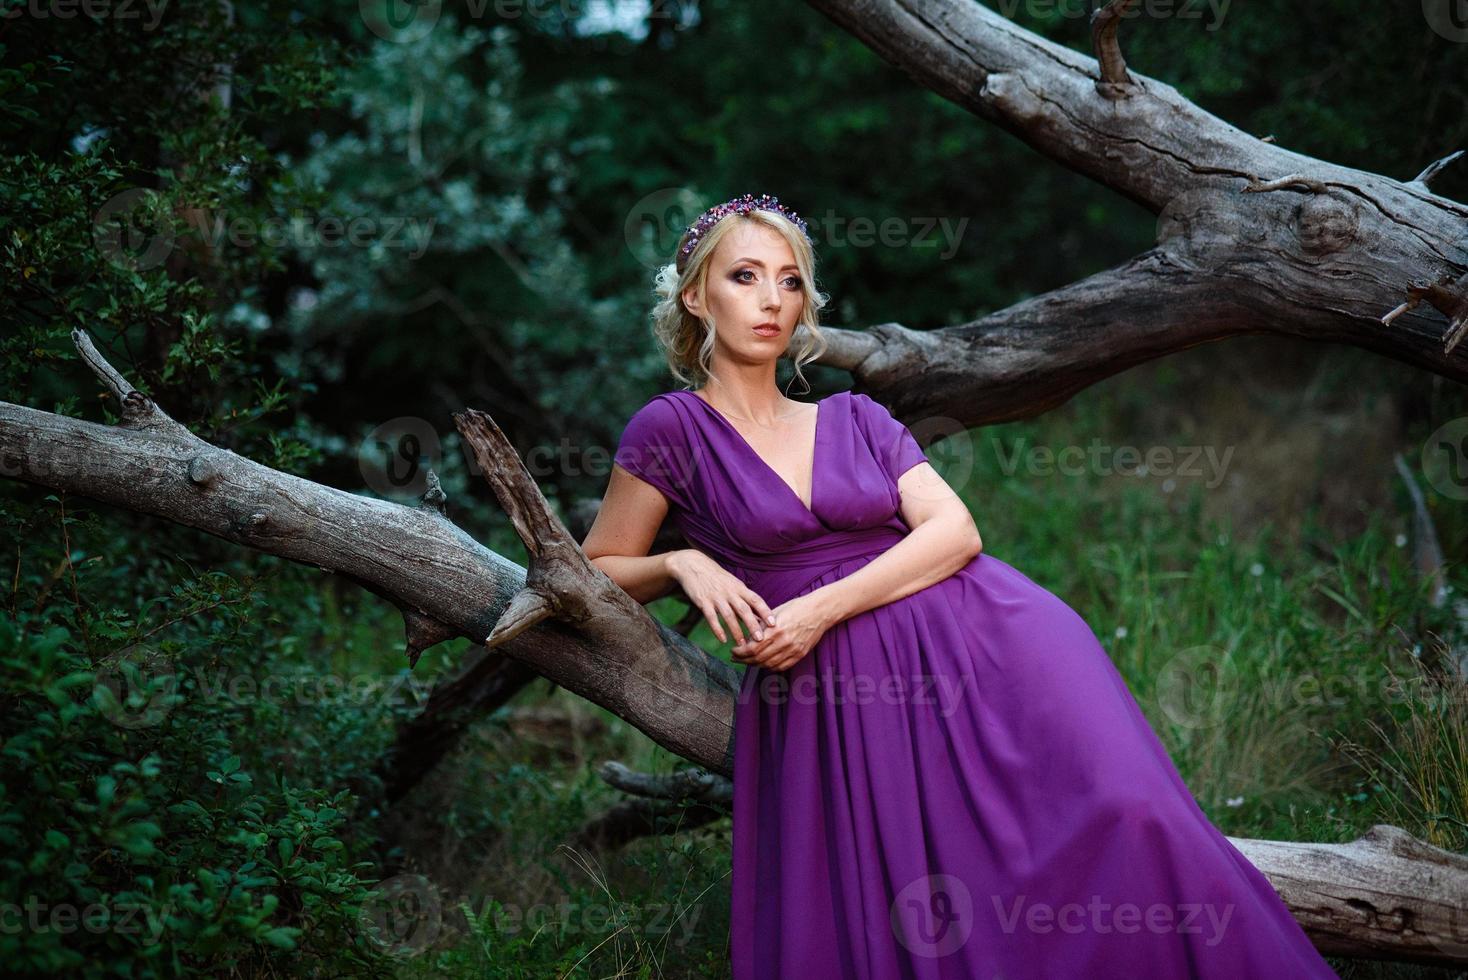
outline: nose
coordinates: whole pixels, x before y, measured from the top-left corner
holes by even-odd
[[[761,282],[759,295],[762,309],[771,312],[778,312],[781,304],[778,284],[772,279],[767,278]]]

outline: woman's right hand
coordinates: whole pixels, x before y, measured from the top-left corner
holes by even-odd
[[[724,628],[720,623],[720,617],[738,637],[737,643],[747,642],[742,626],[746,624],[756,641],[762,639],[766,630],[774,626],[774,615],[761,597],[704,553],[695,549],[684,549],[669,555],[668,570],[694,605],[702,611],[712,631],[721,643],[729,641]]]

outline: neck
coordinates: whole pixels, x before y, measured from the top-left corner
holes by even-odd
[[[765,426],[774,425],[790,416],[790,400],[781,394],[775,384],[772,370],[767,372],[759,380],[741,377],[736,372],[732,378],[726,370],[718,374],[724,381],[711,376],[698,391],[699,396],[724,414],[755,424]]]

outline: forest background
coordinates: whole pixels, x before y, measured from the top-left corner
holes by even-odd
[[[1104,269],[1154,242],[1158,219],[921,88],[810,8],[761,0],[404,5],[309,2],[97,4],[4,0],[0,40],[0,391],[7,402],[103,421],[117,410],[76,354],[70,331],[85,328],[119,371],[202,438],[273,467],[349,491],[410,502],[437,472],[456,522],[493,550],[523,562],[521,543],[464,457],[450,414],[471,406],[494,416],[558,510],[601,494],[624,419],[671,380],[649,333],[652,273],[699,210],[739,193],[773,193],[813,222],[829,323],[932,328],[965,321]],[[350,582],[156,520],[5,480],[0,500],[0,903],[27,910],[25,927],[0,929],[0,960],[23,972],[269,974],[727,976],[728,819],[598,852],[566,843],[621,797],[596,774],[606,758],[662,773],[680,763],[614,715],[542,682],[489,716],[404,799],[386,804],[375,764],[470,644],[450,640],[407,667],[398,611]],[[1231,836],[1343,842],[1384,821],[1453,851],[1468,848],[1468,756],[1462,691],[1468,480],[1435,450],[1467,413],[1462,386],[1362,350],[1260,336],[1208,345],[1124,372],[1039,417],[961,433],[928,450],[973,510],[987,548],[1067,600],[1095,627],[1210,817]],[[1404,179],[1468,142],[1467,40],[1435,31],[1416,4],[1336,6],[1265,0],[1242,7],[1179,4],[1127,24],[1128,63],[1244,130],[1327,160]],[[1003,14],[1061,44],[1089,51],[1088,7],[1037,2],[1004,6]],[[1200,711],[1167,678],[1214,653],[1230,665]],[[1434,976],[1422,968],[1340,963],[1342,976]],[[815,366],[808,400],[850,386],[849,374]],[[1468,201],[1468,165],[1441,174],[1434,192]],[[1419,563],[1425,514],[1444,556],[1437,570]],[[684,611],[670,598],[650,608],[670,623]],[[166,689],[137,685],[162,663]]]

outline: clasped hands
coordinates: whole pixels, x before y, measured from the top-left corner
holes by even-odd
[[[668,561],[668,573],[680,584],[692,603],[702,611],[712,631],[722,644],[730,639],[720,621],[721,617],[737,641],[731,651],[734,662],[783,671],[803,659],[835,621],[830,601],[821,595],[824,587],[794,598],[771,609],[758,594],[708,556],[693,548],[670,554]]]
[[[825,610],[829,606],[815,591],[794,598],[776,607],[761,625],[763,638],[751,637],[731,647],[731,655],[735,662],[777,670],[786,670],[805,657],[832,624]]]

